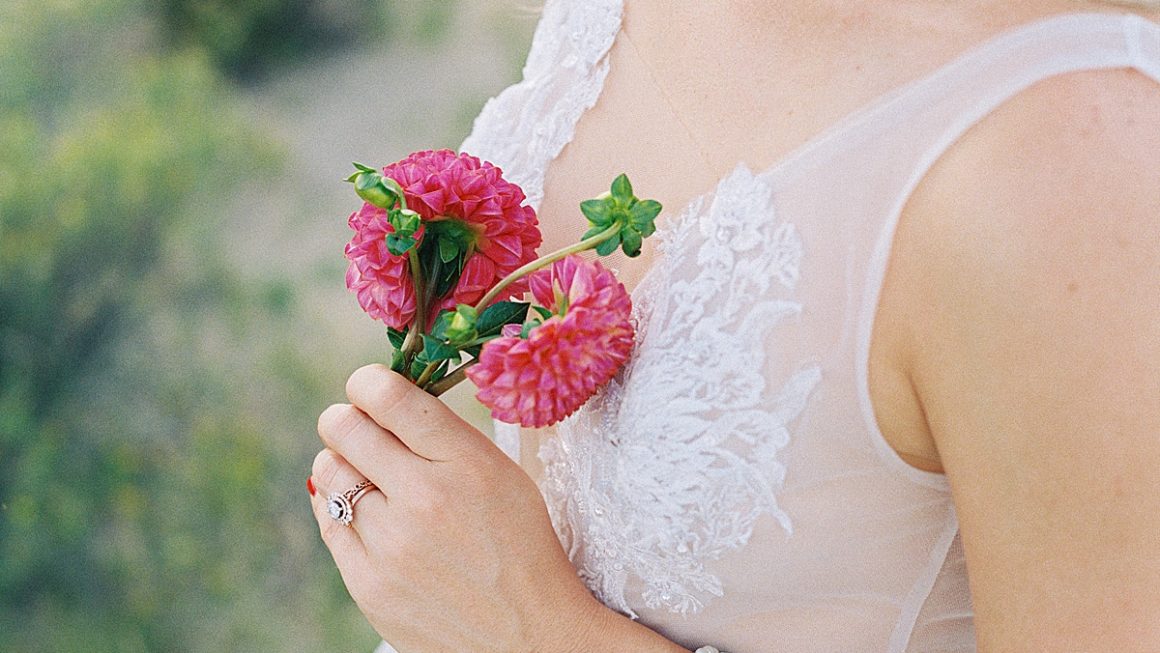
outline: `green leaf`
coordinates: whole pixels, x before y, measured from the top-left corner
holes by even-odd
[[[430,336],[441,341],[445,339],[446,330],[454,314],[451,310],[445,309],[438,314],[435,319],[431,331]]]
[[[404,331],[388,327],[387,329],[389,342],[395,350],[400,350],[402,347],[405,340],[406,334]]]
[[[424,269],[428,271],[429,278],[428,282],[434,284],[434,296],[443,298],[458,282],[463,267],[464,259],[462,252],[448,264],[444,264],[438,254],[431,252],[432,247],[422,250],[431,254],[430,265],[425,265]]]
[[[637,257],[641,252],[642,238],[641,233],[630,227],[628,227],[621,232],[621,239],[624,253],[629,257]]]
[[[377,172],[377,170],[373,168],[357,162],[352,162],[352,165],[358,170],[362,172]]]
[[[386,240],[388,251],[392,254],[398,256],[402,256],[408,253],[417,241],[412,236],[401,237],[396,234],[388,234]]]
[[[460,252],[459,244],[448,238],[437,238],[438,248],[438,254],[442,262],[445,264],[453,262]]]
[[[423,335],[424,348],[422,353],[427,362],[433,362],[447,360],[451,360],[458,363],[460,359],[460,351],[456,348],[428,335]]]
[[[619,233],[618,233],[598,245],[595,250],[598,255],[603,256],[607,256],[616,251],[620,244],[621,239]]]
[[[416,357],[411,366],[410,375],[410,379],[413,381],[418,378],[426,367],[428,363],[422,355]]]
[[[580,207],[582,212],[592,225],[599,227],[607,227],[611,225],[612,220],[608,203],[603,199],[589,199],[581,202]]]
[[[529,307],[529,303],[506,301],[502,301],[494,304],[485,309],[480,315],[476,325],[476,329],[480,337],[486,337],[492,335],[499,334],[504,326],[508,324],[519,323],[525,320]]]
[[[630,211],[631,221],[634,227],[643,232],[643,226],[652,223],[662,210],[662,205],[655,200],[647,199],[638,202],[633,205]]]
[[[540,306],[533,306],[532,308],[540,315],[543,320],[546,320],[552,317],[553,315],[552,311],[544,307]]]
[[[394,195],[398,202],[400,209],[407,210],[404,191],[400,184],[392,178],[383,175],[382,179],[382,183],[388,191]]]
[[[393,351],[391,362],[391,370],[398,373],[403,373],[405,366],[405,358],[401,351]]]
[[[471,347],[463,350],[463,351],[471,356],[475,359],[478,359],[481,353],[482,345],[475,345]]]
[[[628,204],[634,198],[632,186],[626,174],[622,173],[612,182],[611,189],[612,196],[624,204]]]

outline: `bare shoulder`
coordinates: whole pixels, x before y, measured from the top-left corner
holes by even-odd
[[[1160,650],[1160,472],[1160,155],[1160,84],[1130,69],[1062,74],[1027,89],[975,126],[936,164],[908,204],[899,233],[908,296],[908,369],[950,481],[960,520],[975,606],[980,650]]]

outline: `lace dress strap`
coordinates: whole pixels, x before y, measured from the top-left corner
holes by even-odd
[[[523,80],[489,100],[475,121],[472,133],[461,145],[461,150],[490,161],[504,170],[506,177],[523,188],[530,204],[538,208],[543,195],[544,176],[549,164],[573,137],[575,126],[584,112],[596,103],[609,69],[608,53],[620,29],[623,4],[621,0],[547,0],[523,72]]]

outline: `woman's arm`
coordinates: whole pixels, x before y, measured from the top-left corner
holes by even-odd
[[[967,559],[980,652],[1160,651],[1160,153],[1160,85],[1133,71],[1072,73],[1037,84],[976,126],[934,168],[906,209],[896,250],[909,253],[892,264],[888,283],[904,295],[913,338],[909,346],[909,368],[953,489]]]

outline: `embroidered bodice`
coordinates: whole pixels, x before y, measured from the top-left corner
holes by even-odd
[[[882,97],[762,172],[740,165],[711,191],[668,217],[650,246],[659,248],[658,262],[633,294],[638,341],[628,367],[543,445],[545,476],[542,487],[556,529],[579,574],[601,601],[691,648],[709,643],[732,653],[974,651],[972,612],[954,507],[945,476],[909,467],[885,442],[875,423],[867,383],[870,332],[896,222],[908,195],[939,156],[974,123],[1018,92],[1048,76],[1084,69],[1134,67],[1160,82],[1160,26],[1131,15],[1073,14],[1036,21],[983,43],[935,72]],[[496,163],[539,205],[546,169],[572,138],[578,119],[599,99],[621,18],[621,0],[548,0],[536,32],[522,81],[489,101],[461,149]]]

